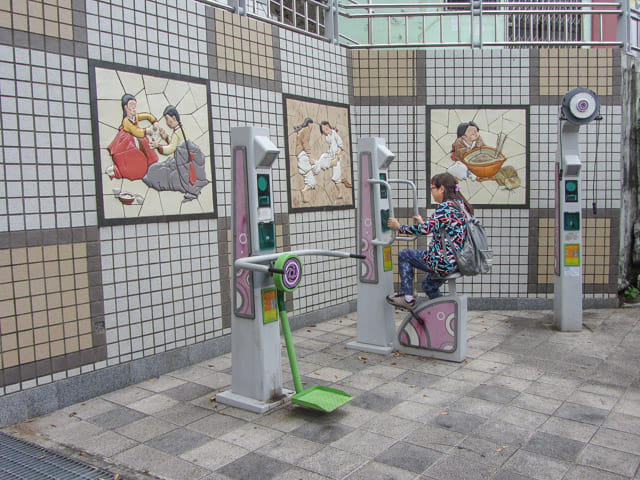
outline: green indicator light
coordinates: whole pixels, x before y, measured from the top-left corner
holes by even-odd
[[[268,186],[268,181],[266,176],[260,175],[258,178],[258,187],[259,191],[263,192],[263,191],[267,190]]]

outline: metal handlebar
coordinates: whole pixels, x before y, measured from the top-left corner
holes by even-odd
[[[284,274],[284,270],[271,267],[267,263],[272,262],[282,255],[286,254],[299,256],[312,255],[316,255],[329,256],[343,258],[353,258],[362,259],[366,258],[365,255],[327,250],[314,249],[302,250],[247,257],[236,259],[234,267],[271,274],[275,273]]]
[[[395,217],[393,206],[393,202],[392,191],[390,183],[403,183],[408,185],[412,188],[413,196],[413,201],[414,215],[419,217],[417,187],[413,182],[405,179],[388,179],[388,181],[373,179],[367,179],[368,183],[384,185],[387,189],[390,217]],[[419,237],[416,235],[412,235],[404,237],[400,236],[397,236],[397,232],[394,230],[391,235],[391,239],[389,242],[385,242],[375,239],[371,240],[373,244],[379,246],[387,246],[392,244],[395,240],[410,241],[414,241]]]

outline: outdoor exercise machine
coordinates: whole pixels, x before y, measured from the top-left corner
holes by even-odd
[[[575,88],[567,93],[562,101],[555,169],[556,174],[555,211],[555,279],[554,302],[554,324],[560,331],[582,331],[582,301],[583,297],[582,284],[582,207],[581,164],[579,148],[579,131],[581,126],[602,118],[599,114],[600,106],[598,98],[594,92],[585,88]]]
[[[294,403],[319,410],[330,411],[351,400],[350,396],[338,390],[317,386],[303,390],[298,370],[283,293],[295,291],[302,277],[302,265],[299,256],[318,255],[346,258],[360,258],[360,255],[326,250],[303,250],[281,254],[275,252],[276,247],[271,168],[280,151],[270,140],[267,129],[249,126],[231,128],[232,171],[233,175],[232,222],[233,243],[232,380],[231,390],[219,393],[216,397],[218,402],[262,414],[289,399]],[[279,318],[281,320],[296,392],[283,388],[282,378]]]
[[[365,257],[361,263],[358,278],[358,290],[357,309],[358,319],[356,340],[347,344],[348,348],[380,354],[388,354],[395,350],[421,356],[461,362],[466,356],[467,299],[457,293],[455,282],[461,275],[457,273],[444,278],[448,284],[448,295],[432,300],[420,298],[413,310],[409,312],[396,331],[394,307],[386,303],[386,296],[393,292],[393,270],[392,245],[396,240],[415,241],[417,236],[401,237],[387,226],[387,219],[394,216],[391,184],[406,184],[413,190],[413,215],[418,215],[417,189],[413,182],[402,179],[389,179],[388,169],[395,156],[386,146],[384,139],[377,137],[362,137],[358,142],[360,180],[359,185],[358,236],[359,253]]]

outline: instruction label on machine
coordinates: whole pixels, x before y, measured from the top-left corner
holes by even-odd
[[[580,266],[580,244],[565,244],[565,266]]]
[[[385,246],[383,249],[383,267],[384,271],[388,271],[392,270],[393,266],[392,257],[392,250],[391,246]]]
[[[266,289],[262,291],[263,315],[263,322],[264,324],[272,322],[277,321],[278,317],[277,297],[277,293],[275,289]]]

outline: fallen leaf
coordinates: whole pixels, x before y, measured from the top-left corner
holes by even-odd
[[[311,328],[314,328],[318,325],[312,324],[308,326]]]
[[[448,412],[446,411],[442,411],[441,410],[440,415],[448,415]]]
[[[358,360],[366,360],[366,357],[362,356],[358,356]]]
[[[211,402],[215,402],[216,400],[216,395],[213,395],[210,399]]]
[[[508,449],[508,445],[503,445],[503,446],[497,449],[496,452],[499,453],[506,449],[507,447]]]
[[[391,362],[391,365],[397,365],[397,363],[395,362]]]
[[[113,480],[119,480],[120,478],[120,474],[115,474]]]
[[[69,417],[73,417],[77,415],[77,413],[75,412],[71,412],[69,415]]]
[[[423,394],[423,397],[429,397],[429,395],[427,394]]]
[[[410,388],[416,388],[416,385],[409,385]]]

